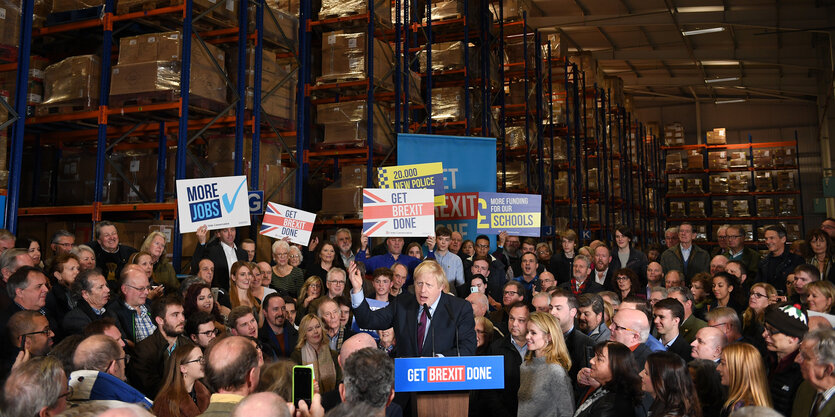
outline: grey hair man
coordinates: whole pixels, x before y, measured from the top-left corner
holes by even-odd
[[[344,379],[339,388],[343,402],[351,404],[366,403],[374,407],[378,416],[384,416],[385,408],[394,398],[394,364],[392,359],[383,351],[373,348],[363,348],[350,355],[344,363]]]
[[[13,371],[7,380],[3,388],[3,399],[2,404],[3,414],[7,416],[51,416],[59,414],[67,407],[68,394],[67,383],[67,377],[59,360],[49,356],[33,358],[23,363]]]
[[[800,366],[804,381],[799,388],[793,405],[792,416],[806,416],[813,415],[826,416],[835,414],[835,401],[830,401],[831,395],[827,398],[826,393],[831,392],[835,384],[835,332],[831,329],[818,329],[809,332],[804,338],[795,360]],[[822,397],[816,410],[812,410],[818,397]]]

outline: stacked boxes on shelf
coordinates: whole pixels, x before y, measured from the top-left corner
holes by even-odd
[[[78,111],[91,110],[98,106],[100,75],[100,59],[94,55],[72,56],[47,67],[44,72],[44,100],[37,108],[37,114],[42,115]]]
[[[110,96],[114,101],[131,100],[142,94],[150,94],[154,96],[165,94],[171,101],[176,100],[180,93],[181,44],[182,34],[176,31],[121,38],[118,65],[113,67],[112,72]],[[191,52],[190,92],[192,103],[202,107],[210,107],[216,103],[226,104],[226,85],[223,75],[216,70],[215,62],[223,69],[225,62],[225,52],[218,47],[205,43],[205,49],[195,42]]]
[[[47,58],[34,55],[30,57],[27,97],[27,116],[34,116],[34,110],[37,105],[43,103],[44,89],[44,71],[48,64]],[[0,72],[0,91],[7,91],[9,98],[8,103],[13,107],[16,87],[16,71]],[[6,119],[0,114],[0,123]]]
[[[319,213],[320,216],[327,218],[362,218],[362,189],[366,185],[367,177],[367,167],[364,165],[346,165],[341,168],[341,174],[340,181],[322,190],[322,209]],[[373,175],[375,185],[376,183],[376,175]]]
[[[366,101],[361,100],[324,104],[318,105],[316,122],[324,126],[324,133],[323,142],[329,144],[335,143],[362,146],[366,144],[368,122]],[[373,108],[373,137],[375,149],[389,150],[393,145],[392,127],[389,123],[389,111],[384,103],[376,103]]]
[[[359,80],[368,78],[368,61],[366,33],[346,33],[341,30],[323,33],[322,50],[322,76],[316,80],[320,84],[332,82]],[[373,39],[373,81],[377,85],[388,90],[393,89],[393,80],[390,74],[394,60],[391,48],[381,40]]]
[[[357,15],[367,13],[368,9],[368,0],[322,0],[321,4],[321,8],[318,13],[318,19],[322,20],[324,19],[349,16]],[[374,13],[380,23],[386,26],[391,26],[392,18],[392,8],[393,2],[384,0],[374,0]]]
[[[289,122],[295,118],[295,94],[297,86],[297,74],[294,63],[288,58],[277,59],[276,51],[265,49],[262,54],[261,93],[261,109],[268,115],[276,117]],[[253,108],[254,86],[254,48],[248,48],[246,56],[246,107],[249,111]],[[232,53],[230,61],[230,68],[237,68],[237,53]],[[237,70],[230,71],[233,84],[237,85]]]

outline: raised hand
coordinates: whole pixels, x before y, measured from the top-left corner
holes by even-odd
[[[355,262],[351,262],[349,268],[348,273],[348,277],[351,283],[352,287],[352,293],[357,293],[362,291],[362,287],[363,279],[361,272],[357,266]]]
[[[202,225],[195,232],[198,239],[200,245],[205,245],[208,239],[208,226],[206,225]]]

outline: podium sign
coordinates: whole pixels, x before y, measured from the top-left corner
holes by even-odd
[[[500,389],[504,389],[504,360],[502,356],[471,356],[467,357],[439,357],[395,358],[395,392],[419,392]]]

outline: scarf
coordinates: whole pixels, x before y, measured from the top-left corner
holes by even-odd
[[[330,353],[328,342],[324,341],[317,352],[309,343],[305,343],[301,350],[302,356],[302,364],[313,364],[314,368],[314,373],[320,388],[320,392],[328,392],[334,389],[336,385],[336,372],[333,360]]]
[[[577,296],[581,295],[585,289],[586,285],[589,280],[590,279],[586,279],[578,288],[577,283],[575,278],[570,279],[570,288],[574,295]]]

